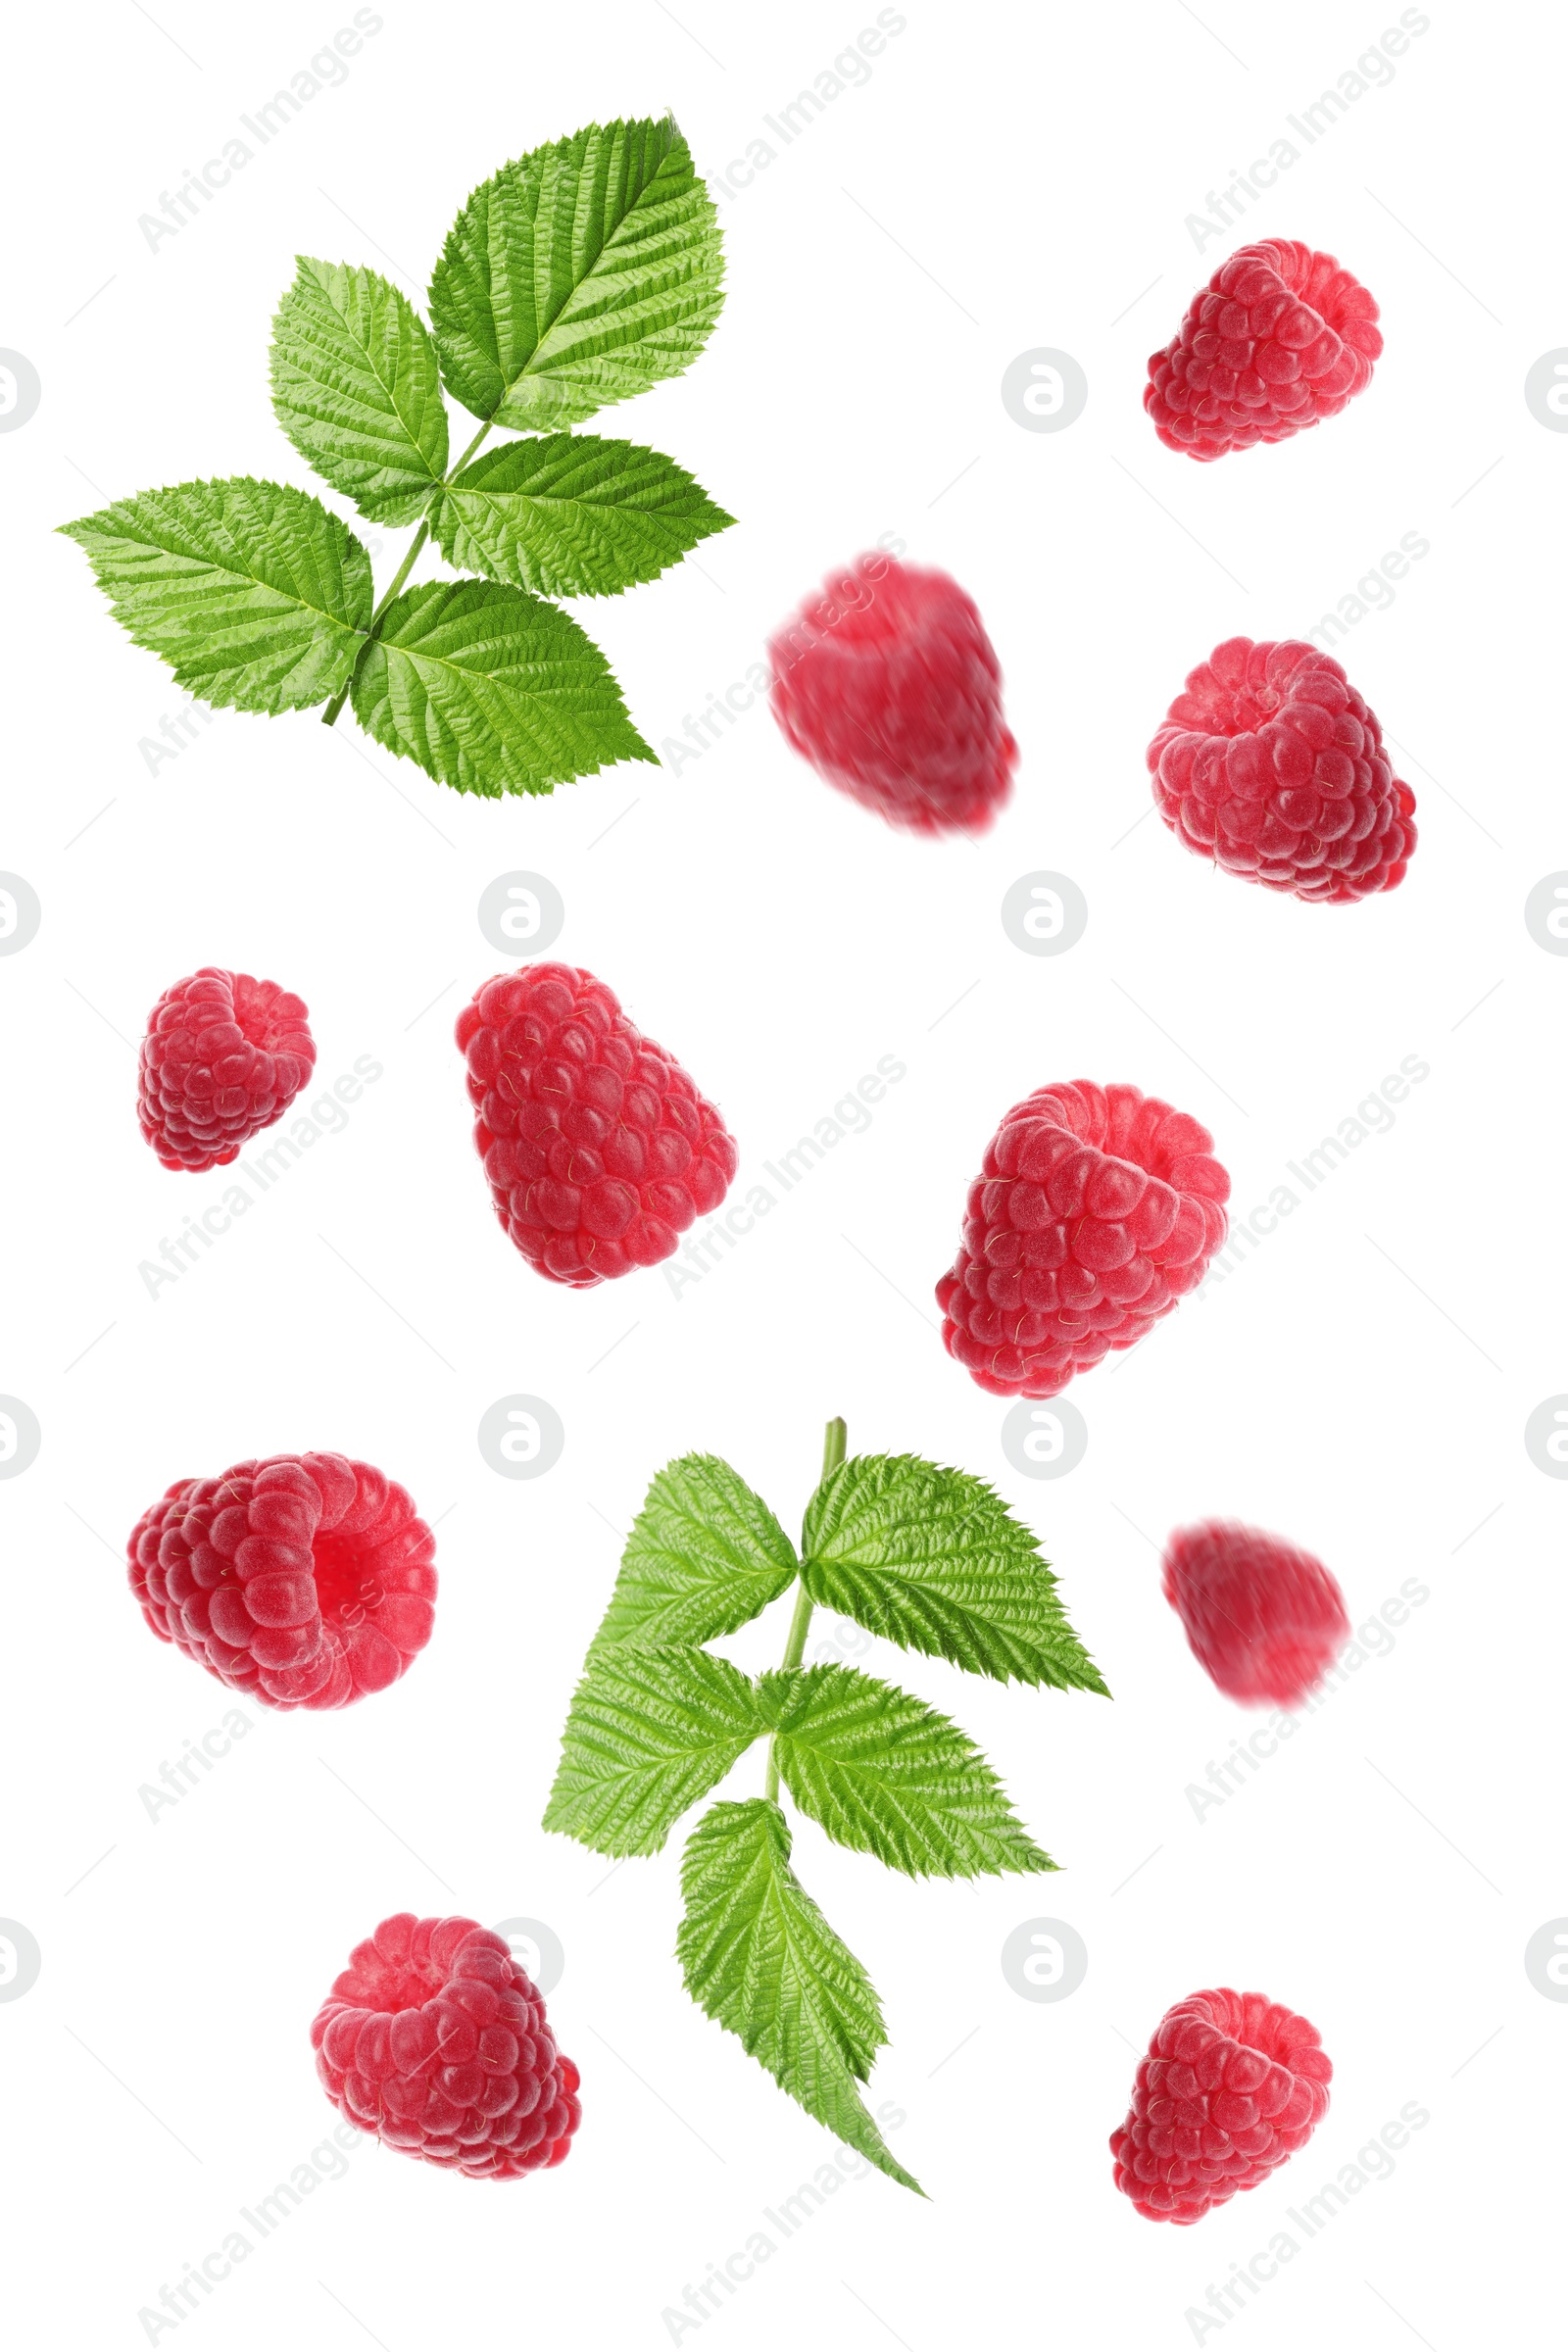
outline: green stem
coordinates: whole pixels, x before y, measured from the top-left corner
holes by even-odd
[[[493,417],[482,422],[479,429],[444,479],[443,486],[449,486],[458,472],[463,469],[485,439],[492,428]]]
[[[427,517],[420,524],[417,532],[391,583],[374,608],[367,638],[367,645],[374,640],[385,612],[402,588],[429,536],[429,522]],[[441,487],[448,487],[489,434],[492,420],[486,420],[443,480]],[[332,726],[340,713],[351,690],[352,675],[323,710],[322,724]],[[355,668],[367,650],[363,647],[356,659]]]
[[[355,663],[356,670],[369,643],[373,642],[385,612],[401,589],[429,536],[428,519],[422,521],[403,562],[389,586],[374,609],[366,641]],[[350,692],[354,674],[350,676],[322,711],[322,723],[330,727],[336,722]]]
[[[801,1665],[813,1603],[803,1580],[799,1587],[781,1665],[781,1671],[793,1671]],[[836,1417],[826,1425],[821,1477],[824,1481],[846,1459],[847,1430],[843,1417]],[[780,1775],[776,1736],[769,1739],[764,1795],[768,1801],[778,1802]]]

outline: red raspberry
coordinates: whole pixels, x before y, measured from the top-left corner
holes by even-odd
[[[1041,1398],[1054,1396],[1110,1350],[1130,1348],[1200,1280],[1225,1236],[1229,1174],[1212,1155],[1212,1136],[1196,1120],[1133,1087],[1078,1081],[1042,1089],[1009,1109],[987,1149],[982,1174],[970,1185],[962,1242],[954,1267],[936,1286],[946,1347],[981,1387],[997,1395]]]
[[[721,1204],[739,1161],[736,1147],[720,1116],[672,1055],[641,1035],[609,988],[588,971],[554,962],[528,965],[484,983],[457,1019],[455,1038],[466,1056],[468,1093],[478,1114],[473,1133],[499,1219],[519,1251],[547,1279],[581,1288],[656,1264],[675,1251],[678,1234]]]
[[[180,1480],[144,1513],[127,1543],[130,1585],[151,1629],[230,1688],[278,1709],[341,1707],[396,1682],[430,1639],[437,1583],[434,1538],[405,1490],[368,1465],[326,1452],[243,1461],[217,1478]]]
[[[140,1051],[138,1114],[141,1130],[165,1166],[197,1172],[231,1163],[247,1141],[281,1117],[314,1070],[316,1052],[303,1000],[270,982],[214,967],[207,967],[168,988],[152,1010]]]
[[[1377,718],[1336,661],[1302,641],[1259,642],[1240,637],[1223,642],[1189,677],[1146,754],[1156,805],[1166,824],[1189,849],[1249,880],[1310,902],[1348,903],[1399,885],[1416,843],[1413,792],[1394,776]]]
[[[828,782],[899,827],[929,834],[986,829],[1007,799],[1018,748],[1004,719],[999,662],[973,602],[947,573],[905,567],[889,557],[872,554],[830,578],[770,640],[771,708],[787,740]]]
[[[1333,258],[1298,242],[1274,240],[1246,245],[1216,270],[1206,288],[1196,294],[1175,339],[1150,359],[1144,401],[1163,444],[1201,462],[1261,442],[1279,442],[1340,411],[1367,385],[1383,346],[1375,299]]]
[[[387,1918],[355,1950],[310,2029],[319,2078],[343,2117],[392,2147],[474,2178],[511,2179],[564,2161],[581,2117],[577,2067],[559,2053],[540,1994],[500,1936],[464,1917],[418,1919],[407,1912]]]
[[[1163,1593],[1180,1617],[1192,1651],[1220,1691],[1246,1704],[1294,1706],[1315,1690],[1351,1629],[1336,1578],[1315,1558],[1276,1536],[1233,1522],[1209,1521],[1173,1532],[1163,1558]]]
[[[1260,1994],[1217,1989],[1196,1992],[1166,2012],[1138,2067],[1129,2117],[1110,2138],[1116,2185],[1147,2218],[1190,2225],[1238,2192],[1257,2185],[1305,2143],[1327,2110],[1332,2067],[1315,2027]]]

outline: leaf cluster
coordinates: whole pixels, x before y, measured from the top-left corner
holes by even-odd
[[[1054,1577],[1032,1535],[980,1479],[910,1456],[856,1456],[829,1470],[808,1505],[799,1552],[768,1506],[724,1460],[693,1453],[658,1473],[626,1544],[618,1576],[570,1708],[544,1824],[612,1858],[659,1852],[681,1816],[716,1787],[756,1741],[768,1741],[769,1780],[833,1840],[913,1877],[1043,1872],[1055,1867],[1017,1819],[995,1773],[964,1732],[925,1701],[865,1672],[837,1663],[801,1665],[806,1609],[820,1602],[890,1642],[998,1681],[1102,1692],[1106,1688],[1062,1611]],[[918,2186],[888,2149],[858,2092],[888,2036],[868,1975],[794,1875],[790,1824],[772,1795],[713,1805],[689,1837],[681,1872],[684,1915],[676,1946],[688,1990],[807,2110],[906,2186]],[[782,1668],[752,1678],[705,1645],[750,1622],[794,1587],[801,1635]]]
[[[281,429],[315,471],[370,522],[419,530],[390,589],[377,603],[366,545],[314,495],[249,476],[191,481],[125,499],[61,528],[82,546],[119,620],[136,644],[163,657],[187,691],[213,705],[273,714],[325,703],[330,723],[346,698],[368,734],[450,787],[482,795],[538,794],[624,759],[655,761],[601,650],[553,598],[612,595],[652,579],[731,519],[678,464],[642,444],[570,431],[581,419],[685,370],[704,346],[722,305],[722,257],[715,211],[676,124],[670,118],[594,124],[513,162],[472,193],[454,224],[429,281],[428,324],[396,286],[372,270],[303,258],[273,319],[270,395]],[[467,580],[403,586],[427,538]],[[446,393],[479,425],[455,463]],[[476,455],[492,429],[529,436]]]

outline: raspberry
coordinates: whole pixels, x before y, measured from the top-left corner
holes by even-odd
[[[936,1285],[946,1347],[984,1390],[1009,1396],[1050,1397],[1110,1351],[1131,1347],[1200,1280],[1225,1236],[1229,1175],[1212,1154],[1212,1137],[1198,1121],[1129,1085],[1100,1086],[1082,1080],[1039,1090],[1009,1110],[987,1149],[982,1174],[970,1185],[962,1242],[954,1266]]]
[[[1156,805],[1166,824],[1189,849],[1247,879],[1309,902],[1348,903],[1399,885],[1416,843],[1414,793],[1393,774],[1378,721],[1338,662],[1302,641],[1259,642],[1240,637],[1223,642],[1189,677],[1146,754]]]
[[[1276,443],[1339,412],[1367,385],[1384,343],[1376,322],[1379,307],[1365,288],[1333,258],[1298,242],[1273,239],[1245,246],[1216,270],[1207,286],[1195,296],[1180,329],[1167,348],[1151,356],[1144,402],[1162,443],[1200,462],[1263,441]]]
[[[947,573],[905,566],[876,554],[830,577],[769,642],[772,710],[788,742],[831,784],[899,827],[926,834],[983,831],[1007,800],[1018,748],[1004,719],[999,662],[973,602]]]
[[[537,963],[485,982],[457,1019],[456,1038],[466,1058],[468,1093],[477,1112],[473,1138],[489,1181],[496,1213],[517,1250],[546,1279],[585,1288],[658,1263],[675,1251],[678,1234],[721,1204],[739,1161],[736,1147],[719,1114],[671,1055],[640,1034],[608,987],[589,972],[559,963]]]
[[[540,1994],[500,1936],[464,1917],[418,1919],[405,1912],[386,1919],[355,1950],[310,2029],[319,2077],[332,2102],[348,2121],[394,2148],[474,2178],[511,2179],[564,2161],[581,2117],[577,2067],[559,2053]]]
[[[1147,2218],[1190,2225],[1240,2191],[1255,2186],[1305,2143],[1327,2110],[1332,2067],[1315,2027],[1260,1994],[1217,1989],[1195,1992],[1165,2013],[1138,2068],[1129,2116],[1111,2137],[1115,2184]]]
[[[433,1537],[406,1491],[367,1464],[330,1453],[306,1453],[240,1462],[217,1478],[180,1480],[143,1514],[128,1542],[129,1583],[151,1629],[230,1688],[278,1709],[341,1707],[396,1682],[430,1639],[437,1583]]]
[[[1181,1618],[1192,1652],[1220,1690],[1245,1704],[1294,1706],[1315,1690],[1351,1629],[1336,1578],[1315,1558],[1276,1536],[1233,1522],[1210,1521],[1173,1532],[1163,1557],[1163,1593]]]
[[[152,1009],[140,1050],[138,1113],[141,1130],[165,1166],[197,1172],[231,1163],[247,1141],[281,1117],[314,1070],[316,1052],[303,1001],[270,982],[214,967],[206,967],[170,987]]]

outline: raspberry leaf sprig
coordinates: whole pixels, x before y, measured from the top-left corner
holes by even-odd
[[[277,421],[306,463],[369,522],[417,530],[386,591],[377,599],[365,544],[314,495],[248,476],[183,483],[126,499],[60,527],[82,546],[119,620],[136,644],[163,656],[188,692],[213,705],[273,714],[322,704],[328,725],[350,701],[360,725],[384,747],[460,792],[540,794],[624,759],[658,761],[631,719],[604,653],[554,598],[612,595],[652,579],[731,520],[684,468],[647,446],[569,430],[596,412],[684,371],[702,350],[722,307],[722,250],[715,210],[672,118],[598,123],[520,157],[475,190],[457,219],[430,279],[428,326],[400,290],[374,270],[302,257],[273,320],[270,390]],[[405,585],[430,538],[454,569],[476,578]],[[478,423],[455,462],[444,390]],[[492,430],[530,436],[477,455]]]
[[[660,1852],[680,1817],[717,1786],[758,1740],[767,1740],[763,1796],[715,1802],[688,1837],[681,1877],[684,1915],[675,1946],[688,1991],[807,2111],[906,2187],[920,2188],[888,2148],[859,2093],[888,2035],[870,1978],[796,1877],[781,1788],[832,1840],[914,1877],[1042,1872],[1056,1867],[1018,1821],[986,1759],[957,1726],[921,1699],[855,1667],[803,1663],[812,1609],[821,1602],[886,1640],[996,1680],[1109,1693],[1067,1620],[1034,1537],[980,1479],[910,1456],[847,1457],[845,1424],[828,1423],[822,1477],[807,1510],[799,1553],[770,1509],[723,1460],[693,1453],[658,1473],[625,1546],[619,1574],[573,1698],[544,1824],[613,1859]],[[781,1666],[754,1678],[705,1645],[753,1620],[794,1587],[795,1598]]]

